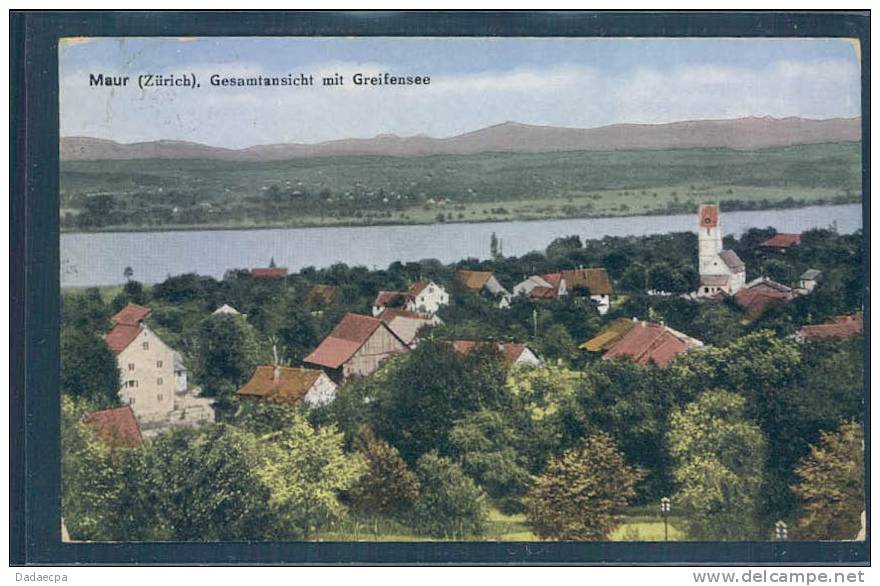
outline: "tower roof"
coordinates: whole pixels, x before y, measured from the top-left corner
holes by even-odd
[[[699,218],[699,227],[704,228],[718,227],[719,213],[719,209],[717,205],[712,205],[705,204],[700,205],[698,214]]]

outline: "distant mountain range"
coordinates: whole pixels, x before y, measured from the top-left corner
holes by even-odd
[[[63,161],[88,160],[164,159],[208,159],[238,161],[272,161],[302,158],[364,155],[408,157],[435,155],[461,155],[490,152],[542,153],[547,152],[655,149],[720,148],[748,150],[806,144],[852,142],[861,141],[861,118],[840,118],[821,120],[797,118],[748,117],[736,119],[688,121],[660,124],[619,124],[589,129],[584,129],[531,125],[508,122],[452,137],[439,139],[421,135],[406,137],[382,135],[367,139],[345,139],[312,144],[270,144],[235,150],[182,141],[159,141],[124,144],[109,140],[85,137],[63,137],[60,142],[60,156]]]

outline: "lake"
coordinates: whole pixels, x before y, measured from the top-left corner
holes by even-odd
[[[113,233],[70,233],[61,235],[61,287],[109,286],[124,283],[123,270],[128,266],[133,267],[135,279],[145,283],[162,282],[167,276],[193,272],[220,278],[230,268],[266,267],[271,259],[294,272],[306,266],[325,267],[338,262],[382,269],[395,261],[405,262],[431,258],[447,263],[470,257],[488,258],[490,235],[494,232],[503,242],[504,255],[517,256],[544,248],[555,238],[576,234],[583,239],[597,239],[607,236],[643,235],[695,230],[696,213],[686,215],[617,217],[481,223],[248,230],[221,230]],[[862,227],[862,207],[856,204],[791,209],[733,212],[722,212],[721,223],[724,233],[738,235],[750,228],[771,226],[782,232],[799,232],[836,223],[839,233],[852,233]]]

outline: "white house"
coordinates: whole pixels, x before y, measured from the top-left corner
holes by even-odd
[[[697,297],[708,297],[721,293],[733,295],[743,288],[746,274],[745,265],[734,251],[723,249],[718,205],[700,205],[698,212],[698,228],[699,266],[700,284],[697,293]]]
[[[799,277],[799,294],[806,294],[811,293],[822,280],[823,278],[823,273],[816,269],[808,269]]]
[[[240,312],[230,305],[224,304],[216,309],[211,315],[241,315]]]
[[[449,303],[449,295],[443,287],[432,281],[417,281],[410,286],[407,291],[379,291],[372,307],[372,313],[374,317],[378,317],[387,308],[401,309],[429,316],[433,316],[441,307]]]
[[[104,336],[104,341],[116,357],[121,376],[119,396],[122,402],[131,407],[145,435],[150,435],[171,426],[181,425],[186,426],[214,420],[213,401],[199,396],[200,389],[188,390],[187,371],[179,354],[162,341],[143,321],[152,311],[147,308],[130,304],[111,318],[115,325],[111,331]]]
[[[428,315],[433,315],[443,306],[449,304],[449,295],[443,287],[432,281],[422,281],[414,282],[409,288],[407,293],[412,296],[412,311]]]

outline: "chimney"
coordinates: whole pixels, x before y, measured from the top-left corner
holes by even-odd
[[[273,356],[274,360],[273,377],[273,382],[278,382],[280,379],[280,368],[277,350],[277,346],[273,344]]]

